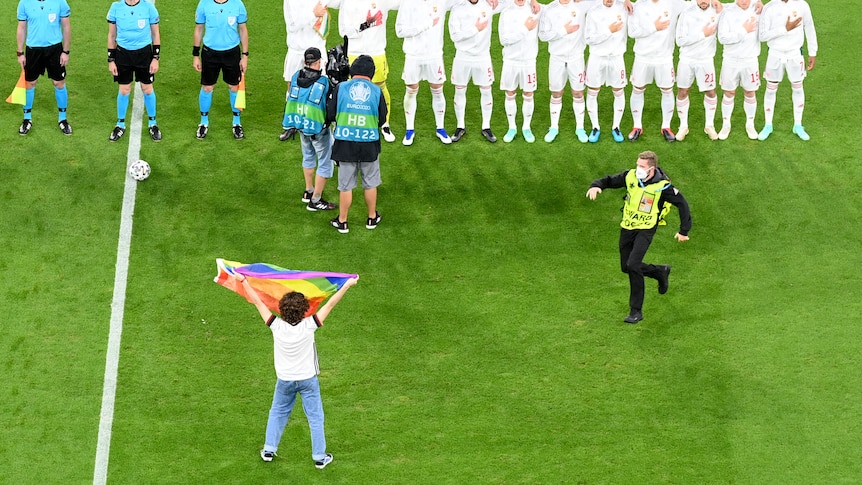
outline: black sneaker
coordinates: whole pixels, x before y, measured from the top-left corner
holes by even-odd
[[[290,127],[292,128],[285,129],[279,137],[280,142],[281,141],[286,141],[294,138],[297,132],[296,128]]]
[[[671,267],[668,265],[663,265],[659,267],[661,272],[658,279],[658,293],[663,294],[667,293],[669,286],[669,275],[671,271]]]
[[[322,469],[326,467],[327,465],[333,461],[333,457],[331,453],[327,453],[323,459],[319,461],[315,461],[315,467],[318,469]]]
[[[674,142],[676,141],[676,137],[675,135],[670,128],[663,128],[662,127],[661,132],[667,142]]]
[[[381,217],[378,211],[375,212],[375,217],[373,218],[367,218],[366,224],[366,228],[369,229],[375,229],[381,220]]]
[[[32,121],[29,119],[24,119],[21,124],[18,131],[19,135],[27,135],[30,131],[32,127]]]
[[[119,140],[124,135],[125,131],[125,129],[119,126],[115,126],[109,136],[109,141],[111,142],[115,142]]]
[[[490,128],[486,129],[481,130],[481,132],[484,137],[488,142],[495,143],[497,140],[496,136],[493,134]]]
[[[72,130],[67,120],[63,120],[58,122],[59,129],[60,129],[63,134],[68,136],[72,134]]]
[[[233,125],[232,129],[234,137],[236,140],[244,139],[244,132],[242,126],[239,124],[235,124],[237,125]]]
[[[302,198],[302,202],[306,203],[310,202],[313,195],[313,191],[311,190],[307,190],[303,192]]]
[[[450,138],[452,142],[458,142],[466,133],[466,132],[465,128],[460,128],[460,127],[455,130],[453,134]]]
[[[339,233],[345,234],[349,232],[348,221],[340,222],[338,216],[337,216],[330,220],[331,225],[337,229]]]
[[[271,462],[276,454],[275,452],[262,450],[260,452],[261,459],[265,462]]]
[[[203,124],[199,124],[196,134],[196,138],[199,139],[205,139],[207,135],[208,131],[208,126]]]
[[[630,132],[628,136],[628,140],[632,142],[636,141],[641,137],[643,132],[642,128],[633,128],[631,132]]]
[[[641,311],[636,311],[632,310],[628,316],[624,318],[624,323],[635,324],[643,320],[643,316]]]
[[[157,142],[161,140],[162,139],[162,135],[160,130],[158,126],[154,124],[154,125],[150,126],[149,128],[149,132],[152,139],[152,140]]]
[[[307,207],[306,207],[308,211],[319,211],[332,210],[337,208],[338,206],[325,200],[321,198],[317,202],[309,201]]]

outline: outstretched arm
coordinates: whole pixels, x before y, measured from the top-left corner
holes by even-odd
[[[358,282],[358,276],[355,278],[351,278],[320,308],[318,310],[316,314],[318,321],[322,324],[332,309],[337,305],[348,289]]]
[[[253,287],[248,282],[245,276],[237,273],[233,273],[234,278],[241,283],[257,309],[262,319],[266,322],[272,317],[272,313],[269,309],[263,302]]]

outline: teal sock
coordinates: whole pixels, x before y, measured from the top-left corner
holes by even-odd
[[[118,93],[117,100],[117,116],[118,120],[117,125],[118,126],[125,129],[125,120],[128,108],[130,95]]]
[[[55,97],[57,102],[58,110],[58,122],[61,121],[66,120],[67,116],[66,113],[68,102],[68,92],[65,86],[62,88],[55,88]]]
[[[237,125],[241,124],[240,121],[240,113],[235,106],[237,95],[237,91],[229,91],[230,95],[230,103],[233,114],[233,119],[232,124]]]
[[[201,120],[200,124],[207,125],[208,127],[208,113],[211,107],[212,103],[212,92],[207,92],[202,88],[199,95],[199,103],[201,115]]]
[[[157,123],[155,122],[156,114],[156,98],[155,91],[148,94],[144,94],[144,101],[146,110],[149,117],[149,121],[148,126],[152,126]]]
[[[25,105],[23,106],[24,114],[24,119],[32,119],[32,113],[31,113],[35,95],[35,87],[26,89],[26,96]]]

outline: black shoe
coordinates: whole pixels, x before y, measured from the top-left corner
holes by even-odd
[[[313,191],[311,190],[304,190],[303,195],[301,200],[305,203],[309,203],[310,202],[313,195]]]
[[[162,139],[162,135],[160,130],[158,126],[154,124],[154,125],[150,126],[149,128],[149,132],[152,139],[152,140],[157,142],[161,140]]]
[[[381,220],[381,216],[380,216],[379,212],[375,212],[375,217],[373,218],[367,218],[366,227],[368,229],[375,229]]]
[[[308,211],[319,211],[332,210],[337,208],[338,206],[325,200],[321,198],[317,202],[309,201],[306,207]]]
[[[671,271],[671,267],[668,265],[661,265],[660,268],[661,273],[658,279],[658,293],[663,294],[667,293],[669,286],[669,275]]]
[[[635,324],[643,320],[643,316],[641,311],[636,311],[632,310],[628,316],[624,318],[624,323]]]
[[[661,132],[667,142],[674,142],[676,141],[676,137],[672,130],[668,128],[662,128]]]
[[[460,127],[455,130],[453,134],[450,138],[452,142],[457,142],[466,134],[466,130]]]
[[[491,129],[489,128],[490,129],[485,129],[481,130],[482,135],[484,136],[486,140],[494,144],[497,140],[496,136],[492,133]]]
[[[280,142],[281,141],[286,141],[294,138],[297,132],[296,128],[290,127],[292,128],[285,129],[279,137]]]
[[[327,453],[323,459],[319,461],[315,461],[315,467],[318,469],[322,469],[324,468],[333,461],[333,457],[331,453]]]
[[[335,216],[330,222],[333,227],[337,229],[339,233],[345,234],[349,232],[348,221],[342,222],[339,221],[339,216]]]
[[[109,141],[111,142],[115,142],[119,140],[123,136],[125,132],[124,128],[119,126],[115,126],[109,136]]]
[[[208,126],[203,124],[199,124],[196,134],[196,138],[199,139],[205,139],[207,135],[208,131]]]
[[[630,132],[628,136],[628,140],[632,142],[637,141],[641,136],[643,132],[644,131],[640,128],[633,128],[631,132]]]
[[[244,139],[244,132],[242,126],[239,124],[235,124],[237,125],[233,125],[232,129],[234,137],[236,140]]]
[[[58,122],[59,129],[60,129],[63,134],[68,136],[72,134],[72,130],[67,120],[63,120]]]
[[[27,135],[30,131],[32,127],[32,121],[29,119],[24,119],[21,124],[18,131],[19,135]]]

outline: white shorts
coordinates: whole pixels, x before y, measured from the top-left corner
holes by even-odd
[[[451,79],[452,84],[458,86],[465,86],[472,80],[473,84],[477,86],[485,87],[493,85],[495,78],[491,60],[490,58],[482,61],[464,61],[456,56],[453,62],[452,68]]]
[[[802,82],[807,75],[805,58],[801,53],[790,57],[786,57],[775,55],[770,51],[768,55],[763,75],[764,79],[770,82],[781,82],[786,71],[788,79],[791,83]]]
[[[698,62],[686,59],[679,61],[676,82],[678,88],[689,89],[696,80],[699,91],[702,92],[714,90],[716,86],[716,74],[714,62],[710,61],[706,62]]]
[[[406,58],[404,64],[402,75],[402,80],[408,85],[418,84],[419,82],[424,80],[432,84],[443,84],[446,79],[445,69],[443,59],[425,60],[421,60]]]
[[[587,62],[586,75],[586,85],[593,88],[599,88],[604,85],[614,88],[624,88],[627,84],[627,79],[624,58],[621,56],[614,56],[610,57],[602,56],[591,56]]]
[[[292,77],[296,72],[304,67],[304,51],[299,52],[294,50],[288,50],[284,63],[284,71],[283,76],[286,82],[290,82]],[[327,60],[326,53],[322,52],[321,67],[325,74]]]
[[[500,89],[507,91],[514,91],[519,88],[524,92],[532,92],[536,91],[537,85],[537,78],[535,62],[529,64],[525,63],[508,62],[504,60],[501,75]]]
[[[675,75],[672,60],[671,62],[655,63],[644,62],[635,58],[632,68],[630,80],[633,86],[645,86],[654,82],[657,87],[665,89],[673,88],[675,83]]]
[[[549,85],[550,91],[555,92],[562,91],[565,87],[567,80],[572,90],[577,91],[583,91],[585,87],[586,77],[586,70],[583,58],[567,61],[561,58],[556,58],[552,56],[549,61]]]
[[[760,75],[758,65],[756,60],[744,64],[729,62],[725,60],[722,64],[719,82],[722,90],[727,91],[734,91],[739,87],[746,91],[757,91],[760,87]]]

